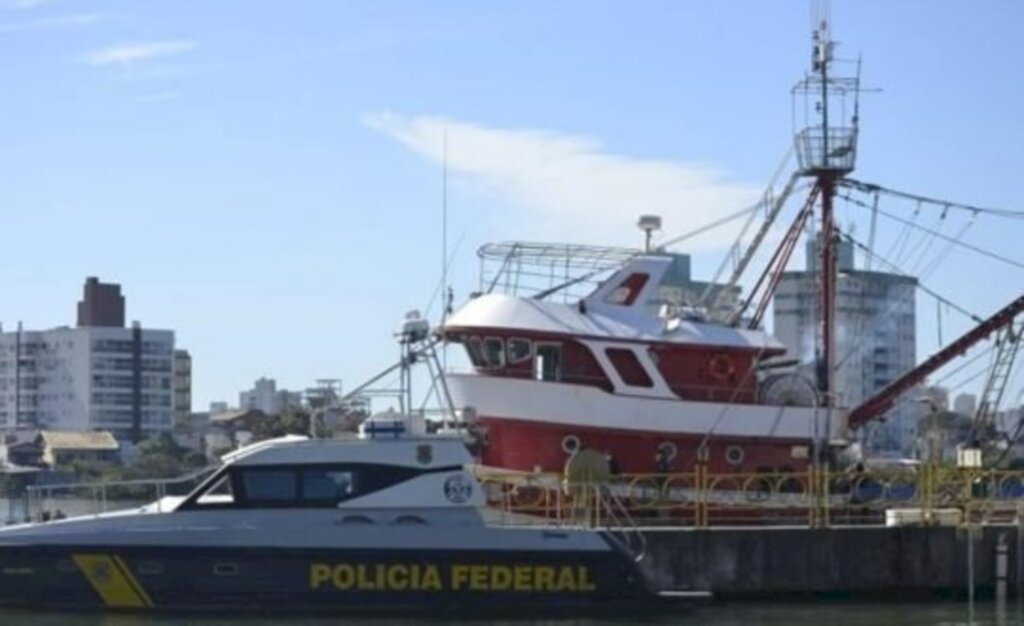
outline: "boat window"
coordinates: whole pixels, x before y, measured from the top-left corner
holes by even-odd
[[[477,367],[481,367],[485,365],[483,354],[482,343],[480,338],[475,336],[469,338],[465,343],[468,355],[472,364]]]
[[[289,469],[265,468],[246,468],[241,473],[246,499],[251,502],[282,503],[297,501],[297,487],[296,472]]]
[[[233,490],[230,478],[226,473],[210,488],[201,494],[196,501],[196,504],[201,506],[208,505],[219,505],[232,504],[234,500]]]
[[[639,387],[653,387],[653,382],[632,350],[617,348],[607,348],[606,354],[623,382],[627,385]]]
[[[534,363],[534,376],[536,380],[553,381],[559,381],[561,378],[561,347],[556,344],[538,344],[536,347],[536,357]]]
[[[649,279],[649,275],[645,273],[632,273],[625,279],[613,290],[606,296],[605,301],[610,304],[628,306],[632,306]]]
[[[513,338],[508,340],[508,362],[511,364],[521,363],[530,359],[532,355],[532,346],[530,340]]]
[[[455,466],[421,468],[372,463],[339,463],[335,464],[294,464],[275,466],[250,466],[229,468],[222,477],[216,478],[209,489],[203,487],[182,504],[182,510],[203,507],[278,508],[336,508],[346,501],[371,494],[426,474],[457,470]]]
[[[484,361],[488,367],[499,368],[504,365],[504,343],[502,339],[498,338],[489,337],[484,340]]]
[[[302,484],[302,501],[307,502],[319,502],[333,505],[350,498],[357,492],[356,485],[356,477],[354,472],[327,468],[303,469],[301,478]]]

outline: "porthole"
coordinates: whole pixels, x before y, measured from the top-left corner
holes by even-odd
[[[743,462],[745,455],[743,448],[738,445],[731,445],[726,448],[725,457],[727,462],[733,465],[738,465]]]
[[[668,461],[671,461],[675,459],[678,453],[678,449],[675,443],[668,441],[662,441],[657,448],[658,452],[665,455]]]
[[[578,437],[574,435],[567,435],[562,439],[561,446],[563,451],[568,454],[572,454],[580,448],[581,443]]]
[[[347,515],[339,522],[343,525],[371,525],[375,523],[370,517],[363,515],[356,514],[354,515]]]
[[[164,574],[164,568],[162,564],[157,562],[140,562],[138,565],[138,573],[142,575],[152,575],[156,576]]]
[[[216,563],[213,568],[213,571],[216,576],[236,576],[239,572],[239,568],[237,564],[231,563]]]

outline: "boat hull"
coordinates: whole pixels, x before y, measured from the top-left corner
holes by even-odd
[[[486,427],[487,441],[481,452],[481,463],[486,466],[528,472],[562,472],[570,454],[566,444],[567,438],[575,438],[581,447],[597,450],[610,455],[619,471],[634,474],[665,473],[684,473],[693,471],[699,460],[698,450],[704,446],[708,471],[714,474],[751,473],[767,471],[784,472],[806,471],[811,441],[804,439],[793,439],[722,436],[707,437],[688,433],[613,429],[502,418],[480,417],[480,423]],[[657,463],[659,448],[666,442],[671,443],[676,451],[667,466]]]
[[[554,614],[650,607],[654,597],[632,559],[609,539],[609,551],[515,552],[504,550],[344,550],[138,546],[0,546],[0,604],[10,607],[82,610],[238,612],[281,613],[477,613],[503,615],[514,613]]]
[[[574,436],[580,446],[611,454],[621,472],[636,473],[689,472],[701,459],[698,453],[703,447],[707,453],[703,460],[711,473],[750,473],[766,471],[802,471],[808,467],[812,442],[842,423],[843,415],[837,411],[830,417],[829,409],[701,402],[610,393],[594,387],[545,381],[453,374],[446,379],[456,407],[471,407],[486,434],[480,460],[484,465],[522,471],[561,472],[571,451],[565,438]],[[673,444],[669,467],[657,462],[660,447],[665,443]]]

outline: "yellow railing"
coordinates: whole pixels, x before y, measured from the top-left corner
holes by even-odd
[[[796,525],[817,527],[887,523],[887,517],[911,523],[1008,523],[1014,521],[1024,502],[1024,471],[965,469],[925,465],[920,468],[855,472],[826,470],[813,467],[804,472],[715,474],[698,465],[690,472],[666,474],[619,474],[600,484],[567,484],[559,474],[482,473],[480,477],[489,505],[505,514],[507,521],[528,523],[540,518],[549,523],[593,523],[598,491],[616,499],[636,524],[643,526],[671,525],[701,527],[735,525]]]

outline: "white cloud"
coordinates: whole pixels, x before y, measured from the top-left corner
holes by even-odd
[[[85,56],[84,60],[88,63],[95,66],[103,66],[115,64],[128,65],[136,62],[154,58],[175,55],[191,51],[197,47],[196,42],[184,40],[171,40],[167,41],[140,42],[112,46],[95,51]]]
[[[759,187],[731,180],[722,170],[706,164],[636,158],[610,153],[600,142],[592,138],[533,129],[503,129],[433,117],[404,117],[387,112],[365,116],[364,123],[438,164],[443,160],[443,135],[447,132],[447,161],[449,173],[498,195],[527,213],[528,227],[517,226],[506,238],[542,237],[608,244],[636,244],[640,238],[634,226],[638,215],[651,213],[663,216],[667,233],[680,234],[754,203],[760,194]],[[736,231],[713,231],[693,243],[703,248],[731,244]]]
[[[104,19],[102,15],[94,13],[83,13],[81,14],[73,14],[61,15],[27,21],[0,24],[0,33],[12,33],[28,31],[44,30],[63,27],[86,26],[97,23]]]

